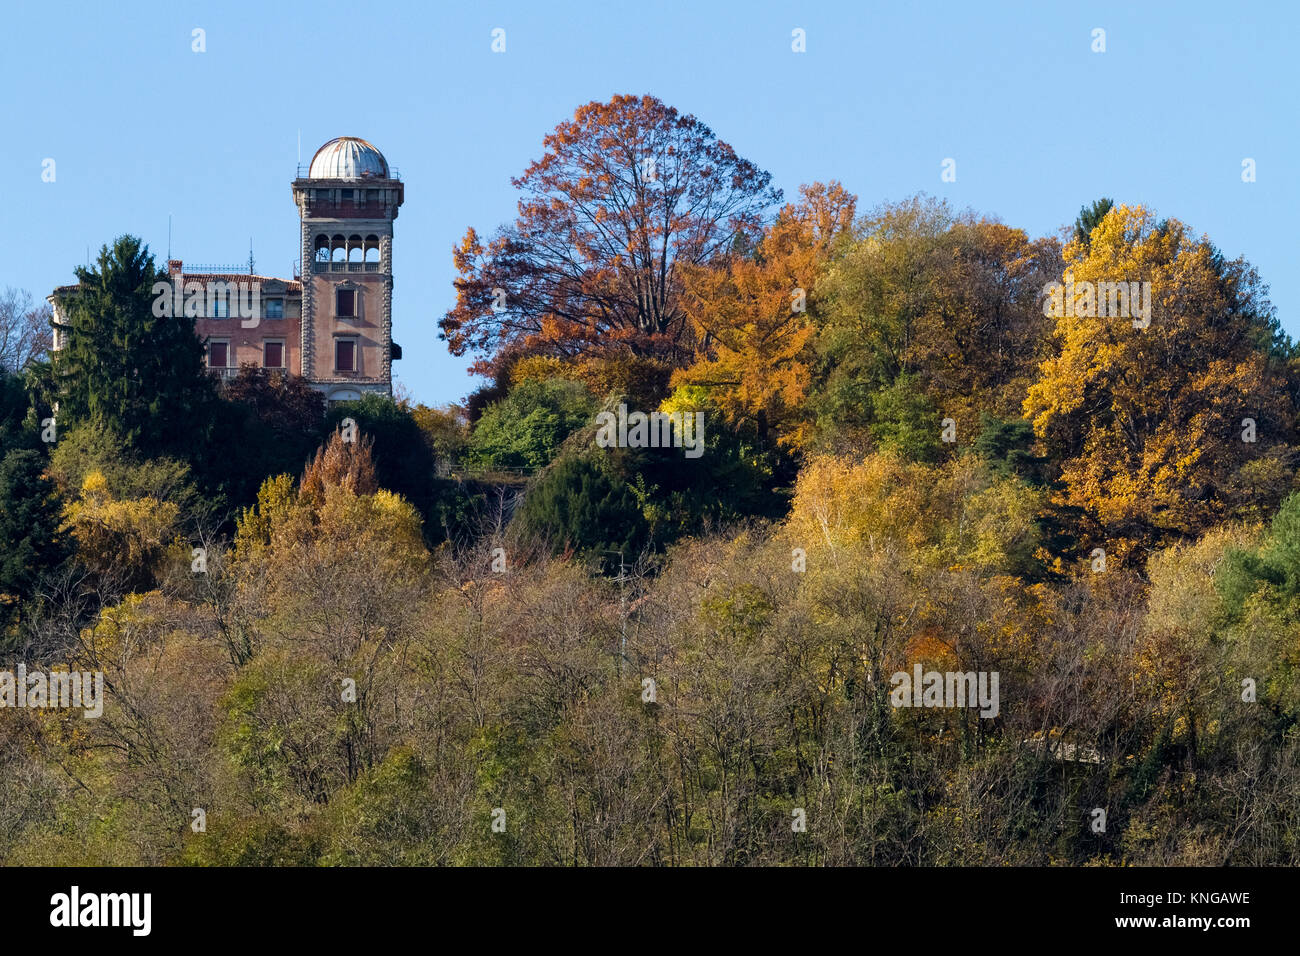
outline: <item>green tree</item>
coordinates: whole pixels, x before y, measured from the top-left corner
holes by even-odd
[[[29,400],[22,378],[0,369],[0,455],[6,449],[20,446],[29,447],[36,443],[36,436],[25,421],[29,406]]]
[[[30,406],[29,396],[20,377],[0,369],[0,644],[6,630],[18,620],[23,606],[31,598],[34,587],[42,575],[57,566],[67,555],[65,540],[59,531],[61,503],[57,487],[46,475],[46,453],[37,430],[31,427],[26,417]]]
[[[154,315],[155,283],[165,281],[146,245],[138,238],[124,235],[100,250],[96,268],[77,268],[79,287],[65,301],[67,321],[58,327],[66,336],[64,346],[53,355],[60,417],[70,423],[94,420],[110,425],[130,444],[146,454],[177,453],[189,456],[202,447],[215,388],[203,369],[204,346],[195,333],[191,317]]]
[[[1240,617],[1249,598],[1265,589],[1269,602],[1293,616],[1300,615],[1300,494],[1293,494],[1282,503],[1259,547],[1252,549],[1228,549],[1223,567],[1215,577],[1216,586],[1224,600],[1226,612],[1233,618]]]
[[[1092,232],[1105,218],[1107,214],[1114,206],[1113,200],[1109,198],[1101,198],[1086,206],[1082,207],[1079,215],[1076,219],[1074,227],[1074,238],[1086,247],[1090,244]]]
[[[982,413],[979,430],[971,449],[986,459],[993,471],[1001,476],[1016,476],[1035,486],[1043,486],[1046,482],[1044,470],[1047,463],[1046,459],[1035,454],[1032,447],[1035,441],[1032,423],[1026,420],[1003,420],[987,413]]]
[[[630,558],[646,547],[648,528],[637,499],[629,485],[611,477],[599,464],[584,457],[572,456],[563,458],[543,474],[527,494],[515,520],[517,529],[526,536],[548,541],[555,553],[571,550],[594,554],[617,550]]]
[[[16,447],[4,454],[0,461],[0,641],[5,630],[20,618],[22,605],[32,598],[34,588],[43,573],[50,571],[63,561],[67,554],[63,536],[60,532],[61,504],[54,484],[44,475],[45,459],[37,450]]]
[[[650,538],[661,547],[683,536],[700,533],[706,527],[737,523],[753,517],[775,519],[784,515],[789,501],[785,488],[794,482],[796,471],[791,453],[760,437],[758,424],[751,421],[731,422],[707,389],[696,384],[678,387],[660,406],[659,412],[698,416],[694,436],[702,441],[697,457],[686,457],[684,449],[672,447],[604,450],[608,465],[633,487],[650,527]],[[612,400],[605,408],[618,405]]]
[[[500,401],[487,407],[470,436],[467,459],[470,464],[487,469],[521,469],[532,471],[544,467],[555,457],[561,444],[568,435],[589,421],[597,409],[596,400],[583,385],[566,379],[528,380],[519,383]]]
[[[914,375],[902,374],[890,385],[877,390],[871,397],[870,404],[873,420],[868,430],[878,447],[892,450],[913,461],[931,462],[937,460],[941,451],[940,436],[941,415]]]

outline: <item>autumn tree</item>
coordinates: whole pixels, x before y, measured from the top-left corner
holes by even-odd
[[[225,384],[221,398],[245,406],[262,422],[276,430],[275,441],[281,442],[290,436],[297,439],[304,435],[319,431],[324,409],[324,399],[321,393],[310,385],[304,377],[270,369],[257,368],[249,363],[241,367],[237,376]]]
[[[180,510],[176,503],[148,496],[122,499],[114,494],[105,475],[97,470],[86,475],[76,497],[66,504],[63,529],[76,542],[78,558],[103,580],[125,592],[131,590],[147,590],[160,574],[163,562],[168,559],[169,546],[180,547],[177,539]]]
[[[223,388],[214,412],[214,440],[202,456],[200,472],[209,487],[220,488],[233,503],[243,505],[252,502],[262,481],[273,474],[299,471],[311,456],[321,438],[325,408],[324,396],[300,376],[245,365]]]
[[[1016,415],[1044,352],[1047,323],[1041,311],[1041,287],[1059,273],[1059,247],[1053,240],[1031,239],[1023,231],[968,213],[958,213],[944,202],[918,197],[876,209],[862,220],[855,243],[831,263],[818,287],[816,348],[821,366],[806,409],[820,438],[858,443],[874,424],[872,409],[882,403],[881,390],[891,390],[900,376],[910,376],[939,412],[956,420],[959,437],[976,435],[982,411],[1006,418]]]
[[[430,521],[437,510],[439,493],[435,481],[436,461],[434,451],[408,405],[383,395],[368,393],[358,400],[332,403],[325,415],[325,426],[332,430],[349,418],[355,423],[360,434],[370,441],[376,480],[379,486],[400,495],[417,508],[426,521]]]
[[[372,453],[373,439],[363,435],[345,440],[341,430],[336,430],[318,450],[301,477],[299,494],[303,500],[318,507],[325,502],[327,489],[335,487],[344,489],[354,495],[367,495],[375,493],[379,487]]]
[[[1226,260],[1205,237],[1195,238],[1183,223],[1171,219],[1157,224],[1146,208],[1122,206],[1112,209],[1092,232],[1089,246],[1075,239],[1066,248],[1065,283],[1047,307],[1054,312],[1057,352],[1045,361],[1023,407],[1051,456],[1062,462],[1063,504],[1084,508],[1112,533],[1131,541],[1151,542],[1166,534],[1196,534],[1226,517],[1250,515],[1275,506],[1290,486],[1295,457],[1296,385],[1288,370],[1293,348],[1280,329],[1259,276],[1245,260]],[[1128,297],[1112,294],[1121,282]]]
[[[713,263],[684,265],[686,308],[695,330],[700,356],[690,368],[674,375],[674,383],[703,385],[730,420],[754,421],[762,438],[773,428],[784,442],[799,442],[801,407],[812,377],[810,339],[813,329],[808,312],[818,274],[835,249],[850,237],[857,199],[836,182],[801,187],[801,202],[785,206],[749,255],[736,255]]]
[[[545,154],[511,182],[520,193],[517,219],[485,243],[472,227],[455,250],[457,303],[440,322],[441,334],[454,354],[482,353],[477,370],[490,371],[512,354],[523,352],[562,356],[619,351],[680,361],[688,352],[689,325],[682,297],[681,266],[707,263],[729,252],[739,238],[757,239],[765,211],[780,200],[780,191],[770,187],[770,175],[743,158],[693,115],[683,115],[654,97],[620,95],[606,103],[588,102],[544,139]]]
[[[466,410],[460,405],[453,403],[433,408],[419,403],[409,410],[427,445],[433,452],[436,464],[450,466],[460,461],[468,444],[468,424]]]

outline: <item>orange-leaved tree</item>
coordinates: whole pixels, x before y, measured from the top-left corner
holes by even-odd
[[[472,227],[455,250],[457,303],[440,322],[441,336],[454,354],[479,353],[476,371],[492,374],[505,359],[524,353],[566,357],[606,352],[683,359],[690,351],[684,339],[690,331],[681,302],[680,265],[707,263],[727,253],[740,236],[757,237],[766,210],[780,201],[781,193],[770,186],[770,175],[743,158],[694,116],[682,114],[654,97],[621,95],[606,103],[588,102],[544,139],[545,154],[511,182],[521,193],[516,221],[485,243]]]
[[[800,203],[785,206],[749,255],[739,255],[711,264],[684,267],[687,311],[695,328],[699,354],[693,366],[674,375],[674,384],[702,385],[730,420],[754,422],[761,436],[773,429],[782,443],[799,443],[801,407],[811,379],[810,338],[813,330],[808,311],[818,273],[835,249],[850,238],[857,199],[835,181],[802,186]]]

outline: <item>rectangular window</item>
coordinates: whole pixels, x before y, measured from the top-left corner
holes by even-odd
[[[353,189],[341,189],[341,200],[347,200],[349,201],[353,199]]]
[[[356,372],[356,341],[349,339],[338,339],[335,344],[336,350],[336,371]]]
[[[264,367],[270,369],[280,369],[284,368],[284,343],[280,341],[266,341],[264,344]]]
[[[209,342],[208,349],[208,367],[213,368],[224,368],[228,367],[228,343],[223,341],[217,342]]]
[[[378,202],[378,190],[373,189],[369,189],[366,193],[367,202]]]
[[[345,318],[350,318],[355,317],[356,313],[355,308],[355,302],[356,294],[354,290],[348,290],[340,289],[336,291],[336,317]]]
[[[271,319],[282,319],[284,315],[284,303],[282,299],[269,299],[266,303],[266,318]]]
[[[223,319],[228,317],[228,302],[224,294],[214,296],[210,300],[210,318],[216,318]]]

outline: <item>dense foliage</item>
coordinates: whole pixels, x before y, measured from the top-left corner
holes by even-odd
[[[459,302],[443,323],[454,349],[474,351],[494,378],[463,405],[435,409],[378,396],[327,408],[304,382],[249,370],[219,391],[200,376],[194,337],[156,323],[140,293],[155,269],[139,242],[119,239],[82,278],[67,354],[0,378],[0,664],[104,672],[104,715],[38,708],[0,710],[0,861],[22,864],[1193,864],[1300,863],[1300,435],[1300,356],[1277,322],[1261,277],[1177,220],[1107,198],[1044,238],[920,196],[863,213],[839,183],[811,185],[765,220],[769,180],[697,122],[645,97],[584,106],[520,179],[522,219],[488,248],[457,249]],[[681,221],[671,254],[623,260],[612,247],[550,260],[543,239],[576,245],[609,216],[645,232],[648,210],[677,208],[676,145],[687,164],[716,160],[731,179],[699,185],[701,219]],[[998,708],[897,706],[892,675],[915,669],[999,675]],[[1100,312],[1083,290],[1118,282],[1147,284],[1151,321]],[[670,423],[655,443],[605,439],[632,412]],[[123,336],[144,350],[148,387],[102,353]],[[1068,309],[1051,309],[1053,283],[1079,292]],[[507,283],[513,311],[493,312],[491,287]],[[658,267],[665,283],[646,298],[635,286]],[[651,156],[657,180],[636,179]]]

